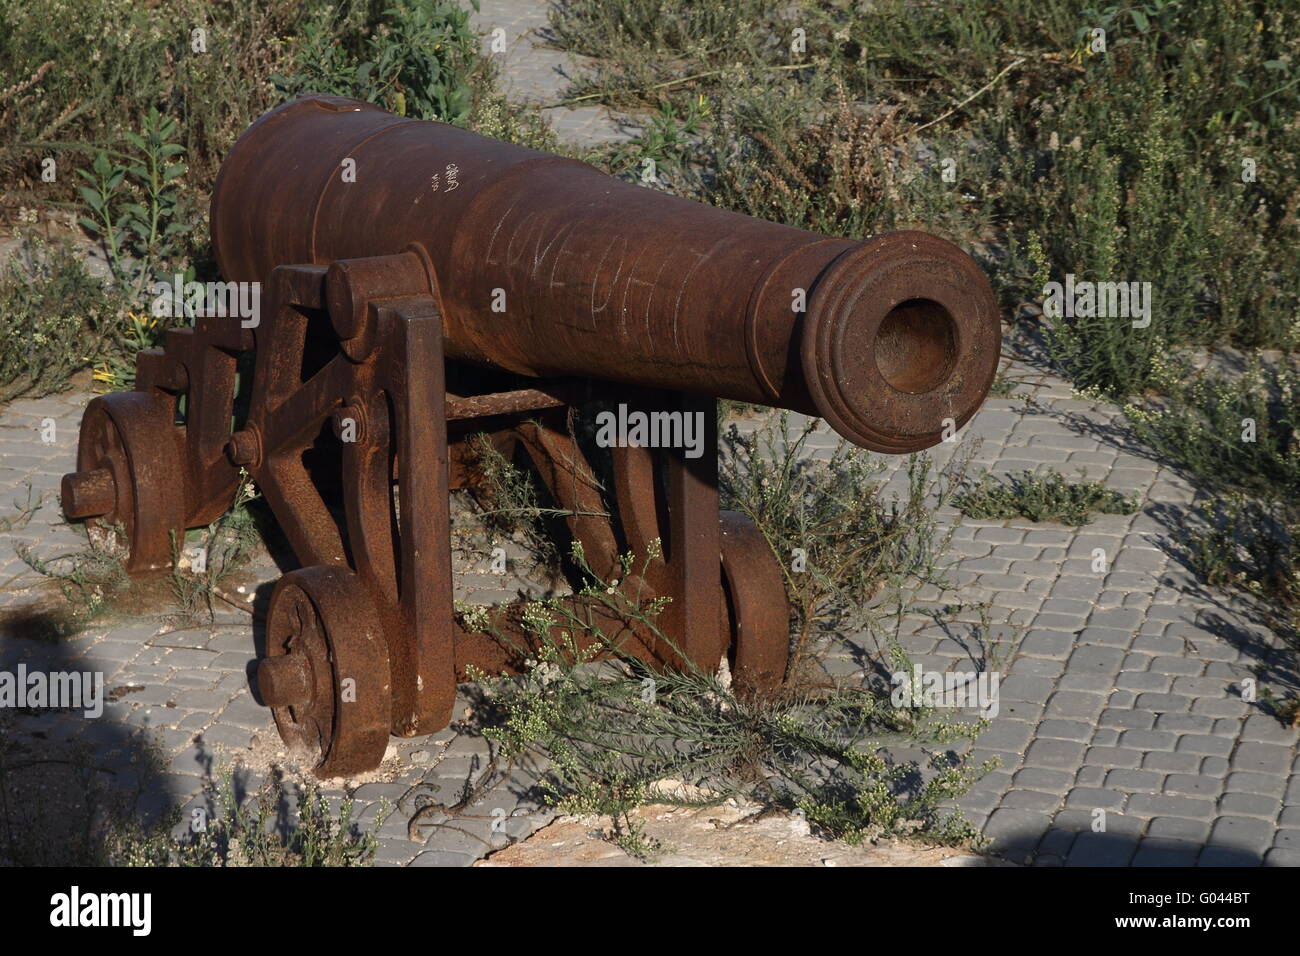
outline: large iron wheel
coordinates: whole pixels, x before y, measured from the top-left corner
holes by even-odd
[[[183,541],[186,513],[186,490],[183,430],[175,424],[172,400],[161,394],[131,391],[97,397],[88,404],[81,421],[76,472],[63,477],[61,496],[65,512],[72,518],[85,518],[92,540],[106,541],[120,527],[127,552],[125,566],[129,572],[142,572],[171,566],[173,531]]]
[[[721,516],[722,569],[731,638],[731,662],[733,685],[737,694],[743,696],[774,694],[783,683],[788,662],[790,637],[789,621],[790,611],[783,572],[767,541],[752,520],[738,512],[722,511]]]
[[[258,688],[264,702],[271,707],[282,739],[291,747],[304,750],[315,756],[315,775],[324,778],[352,775],[379,766],[388,743],[392,709],[389,655],[378,612],[368,589],[353,572],[343,568],[323,565],[293,571],[278,581],[272,596],[267,621],[267,657],[260,662],[257,673]]]

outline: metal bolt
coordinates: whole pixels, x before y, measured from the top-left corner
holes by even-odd
[[[61,484],[61,500],[65,513],[70,517],[76,519],[96,517],[106,514],[112,510],[116,501],[116,487],[112,472],[105,467],[90,471],[65,474]]]
[[[265,658],[260,661],[257,670],[257,686],[265,705],[272,707],[301,706],[309,704],[313,698],[312,674],[308,664],[302,654],[291,654]]]
[[[227,455],[234,464],[240,466],[255,465],[260,462],[261,450],[261,444],[259,435],[253,429],[244,429],[233,433],[226,445],[225,451]]]

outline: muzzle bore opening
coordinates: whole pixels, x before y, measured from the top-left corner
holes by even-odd
[[[913,298],[900,303],[888,312],[882,321],[876,336],[874,348],[876,366],[884,381],[897,391],[910,394],[920,394],[932,391],[948,380],[956,364],[958,335],[956,323],[950,313],[937,302],[922,298]]]

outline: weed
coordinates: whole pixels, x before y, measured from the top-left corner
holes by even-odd
[[[25,499],[21,502],[17,499],[13,500],[14,513],[12,517],[0,517],[0,532],[11,532],[26,527],[39,509],[44,505],[45,494],[37,495],[33,501],[34,491],[30,478],[23,482],[26,489]]]
[[[762,698],[736,696],[726,681],[692,668],[670,672],[652,671],[627,652],[621,638],[604,633],[589,608],[599,608],[673,646],[655,624],[663,600],[645,601],[627,580],[636,580],[637,558],[623,557],[624,583],[602,581],[590,574],[579,594],[585,605],[552,599],[536,603],[524,617],[537,644],[532,668],[519,679],[476,675],[493,716],[484,732],[511,759],[536,750],[548,756],[552,769],[543,786],[549,802],[570,812],[607,814],[615,819],[615,834],[636,852],[652,852],[628,813],[646,802],[701,806],[738,794],[804,812],[835,835],[854,840],[917,830],[942,841],[968,839],[973,832],[941,811],[941,803],[965,791],[985,768],[968,769],[954,753],[934,754],[925,768],[908,761],[893,762],[883,749],[892,740],[919,745],[972,739],[984,726],[936,716],[923,708],[893,708],[885,695],[841,689],[808,694],[794,691]],[[581,549],[575,549],[574,562],[583,565]]]
[[[8,717],[0,726],[0,863],[11,866],[363,866],[373,857],[377,843],[373,831],[364,833],[353,818],[354,803],[347,797],[334,808],[313,780],[292,788],[278,771],[247,799],[233,769],[223,767],[206,787],[207,807],[190,815],[183,836],[173,835],[182,817],[177,806],[146,822],[140,811],[142,799],[156,788],[167,765],[155,741],[144,738],[131,743],[129,765],[110,768],[97,765],[89,748],[78,744],[60,748],[43,741],[38,751],[24,741]],[[387,810],[382,807],[373,827],[381,826]],[[108,778],[126,776],[110,788]]]
[[[241,801],[233,769],[223,768],[207,790],[210,811],[191,818],[185,837],[176,838],[167,827],[148,831],[123,826],[108,846],[115,865],[145,866],[226,867],[344,867],[368,865],[378,844],[373,832],[362,832],[353,819],[354,803],[350,797],[342,799],[335,811],[314,781],[308,780],[296,786],[296,795],[291,809],[284,777],[277,772],[250,797]],[[374,826],[381,827],[385,813],[381,811]],[[178,815],[174,813],[169,823],[174,827]]]
[[[1300,394],[1300,376],[1286,365],[1252,360],[1243,373],[1233,377],[1191,370],[1186,363],[1161,359],[1153,367],[1153,385],[1160,391],[1158,400],[1128,404],[1124,411],[1136,439],[1209,490],[1236,490],[1264,497],[1293,498],[1300,493],[1300,422],[1297,418],[1296,399]]]
[[[886,501],[881,493],[884,462],[842,441],[824,462],[809,457],[808,441],[820,424],[813,418],[792,438],[789,415],[783,413],[776,422],[767,424],[748,437],[733,426],[724,436],[720,472],[721,506],[747,514],[757,525],[781,564],[792,606],[795,665],[827,636],[869,628],[878,614],[873,597],[902,590],[903,582],[941,584],[944,578],[939,563],[949,536],[940,533],[934,512],[948,502],[964,477],[970,454],[958,455],[936,478],[928,456],[910,456],[907,465],[907,492],[903,498]]]
[[[122,565],[128,550],[125,528],[104,528],[105,533],[91,536],[86,546],[75,551],[50,557],[40,557],[29,545],[19,545],[15,549],[19,557],[36,572],[57,582],[65,602],[57,613],[45,618],[45,633],[31,635],[42,639],[56,639],[77,633],[91,621],[108,611],[129,588],[131,582]]]
[[[192,530],[181,539],[173,533],[171,583],[173,595],[184,616],[193,617],[201,610],[205,610],[210,620],[213,614],[213,600],[222,581],[246,563],[260,540],[252,508],[259,496],[246,471],[241,468],[238,491],[230,509],[205,528]]]
[[[1091,523],[1095,514],[1131,514],[1139,510],[1138,498],[1107,488],[1102,482],[1086,480],[1086,472],[1080,469],[1080,481],[1072,482],[1058,472],[1036,473],[1028,470],[1009,475],[1000,481],[985,471],[980,475],[976,483],[956,496],[954,503],[964,515],[978,519],[1004,519],[1025,518],[1034,522],[1052,521],[1075,526]]]
[[[470,437],[469,445],[484,483],[480,497],[484,507],[476,517],[490,539],[521,535],[541,564],[551,567],[559,566],[559,553],[545,524],[548,520],[567,516],[569,512],[549,505],[543,498],[532,473],[521,468],[506,458],[492,444],[488,436],[480,433]]]

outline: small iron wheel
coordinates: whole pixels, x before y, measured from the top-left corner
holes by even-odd
[[[126,548],[125,567],[131,573],[170,568],[174,531],[180,544],[183,540],[186,516],[186,489],[183,430],[175,424],[172,399],[156,393],[129,391],[97,397],[88,404],[81,421],[76,472],[63,476],[60,499],[69,518],[87,518],[87,529],[93,541],[106,542],[113,538],[117,546]],[[119,528],[126,541],[115,538]]]
[[[353,572],[339,567],[322,565],[297,570],[283,576],[274,589],[267,619],[267,655],[257,668],[257,687],[264,702],[271,707],[281,738],[289,747],[307,751],[316,758],[314,773],[321,778],[348,776],[378,767],[388,744],[392,707],[389,656],[378,612],[368,589]]]

